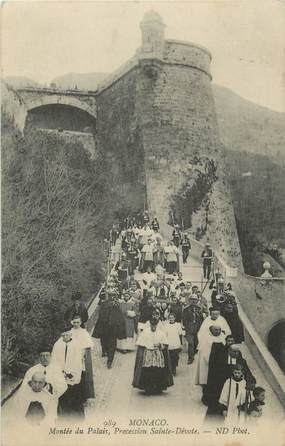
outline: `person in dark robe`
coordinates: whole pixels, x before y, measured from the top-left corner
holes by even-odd
[[[230,328],[232,334],[236,342],[236,343],[240,343],[244,341],[244,332],[243,325],[239,317],[237,305],[234,299],[228,297],[223,305],[222,304],[221,310],[221,314],[226,320]]]
[[[172,233],[172,238],[174,245],[178,248],[180,244],[181,239],[181,235],[179,230],[179,226],[177,225],[175,225],[175,226]]]
[[[171,295],[170,309],[170,313],[173,313],[175,316],[176,323],[177,322],[181,323],[182,319],[182,315],[183,307],[181,301],[180,302],[174,294],[172,297]]]
[[[203,321],[203,315],[202,311],[197,304],[198,303],[198,299],[196,295],[192,295],[189,301],[189,305],[184,308],[182,316],[182,323],[185,330],[185,337],[187,341],[188,345],[188,364],[192,364],[194,360],[194,356],[197,350],[198,340],[197,335],[200,329],[201,325]]]
[[[85,325],[88,319],[88,312],[84,304],[81,302],[82,296],[80,292],[73,292],[71,300],[72,298],[73,303],[66,310],[64,316],[64,320],[68,323],[70,323],[73,318],[77,315],[80,316],[82,322],[81,323],[81,328],[85,328]]]
[[[115,266],[115,269],[118,273],[118,279],[120,282],[124,282],[128,277],[129,265],[129,261],[125,252],[123,252],[120,259]]]
[[[143,216],[143,223],[144,225],[148,224],[150,220],[149,216],[148,211],[144,211]]]
[[[206,391],[204,396],[208,406],[206,417],[206,419],[213,419],[214,415],[218,419],[222,419],[222,413],[221,408],[219,404],[219,399],[222,387],[226,379],[225,376],[221,377],[220,382],[218,382],[217,375],[217,370],[219,374],[222,368],[225,361],[229,354],[229,347],[236,342],[231,334],[225,337],[225,345],[218,343],[213,343],[209,359],[209,367],[207,383]]]
[[[102,350],[102,356],[107,356],[107,368],[111,369],[117,345],[117,339],[126,339],[126,333],[125,322],[123,314],[120,308],[119,300],[115,298],[109,297],[106,302],[103,303],[100,309],[98,319],[91,337],[99,338],[101,342]]]
[[[207,416],[214,416],[218,417],[222,415],[221,407],[219,403],[219,398],[224,384],[227,379],[231,377],[233,365],[238,364],[242,366],[246,383],[247,390],[251,390],[255,387],[256,381],[240,351],[237,345],[233,343],[234,339],[232,335],[226,336],[226,342],[225,346],[214,343],[211,350],[209,361],[209,368],[207,384],[207,392],[205,399],[208,404]]]
[[[204,279],[207,279],[209,282],[211,271],[213,255],[213,252],[211,248],[210,247],[210,243],[207,242],[203,251],[202,252],[201,256],[203,260],[203,269]]]
[[[191,243],[189,238],[187,234],[184,234],[182,239],[181,242],[182,254],[183,260],[183,264],[186,264],[187,262],[187,261],[191,247]]]
[[[120,233],[119,232],[117,225],[114,224],[112,227],[111,231],[110,232],[110,237],[112,245],[115,246],[115,245]]]
[[[170,359],[168,349],[168,341],[165,333],[159,327],[157,318],[151,318],[150,323],[140,334],[137,341],[138,346],[134,371],[134,376],[132,384],[134,387],[145,391],[148,395],[161,393],[164,390],[173,385],[173,376],[172,376]]]
[[[220,312],[221,314],[221,309],[222,311],[224,305],[226,301],[226,297],[224,293],[220,294],[218,293],[217,292],[215,296],[212,300],[212,302],[214,302],[213,308],[214,308]]]
[[[156,232],[158,232],[158,231],[160,227],[157,217],[154,217],[154,218],[151,224],[152,229]]]
[[[216,298],[218,294],[217,287],[217,286],[215,283],[208,287],[212,290],[211,295],[211,299],[212,307],[216,307]]]
[[[148,295],[142,299],[140,307],[140,314],[139,323],[143,324],[150,320],[154,310],[153,299],[150,295]]]
[[[134,270],[138,267],[139,261],[139,252],[138,248],[136,248],[134,243],[132,243],[128,246],[127,253],[127,258],[129,261],[129,275],[132,276],[134,275]]]

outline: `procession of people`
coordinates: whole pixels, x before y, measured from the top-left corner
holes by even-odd
[[[238,304],[230,283],[225,287],[219,286],[220,273],[216,274],[213,267],[214,252],[208,241],[201,253],[203,277],[199,284],[183,277],[180,265],[188,264],[191,247],[190,237],[175,223],[170,241],[165,239],[160,232],[160,224],[156,216],[151,221],[148,212],[124,218],[121,227],[114,225],[109,233],[111,250],[118,246],[118,256],[101,291],[98,304],[97,317],[91,337],[85,327],[88,319],[88,313],[81,299],[81,293],[75,292],[72,296],[72,302],[63,315],[63,326],[60,338],[51,346],[43,346],[39,352],[39,362],[27,371],[17,397],[22,416],[30,423],[38,424],[51,419],[84,419],[84,405],[89,396],[86,384],[86,355],[93,347],[94,338],[100,340],[102,358],[106,358],[106,369],[112,369],[115,355],[135,351],[133,381],[129,384],[149,395],[156,395],[175,387],[175,382],[179,377],[181,352],[185,351],[187,355],[187,366],[197,385],[201,387],[201,403],[206,406],[206,421],[224,420],[225,424],[240,423],[251,417],[261,417],[264,401],[265,389],[256,386],[256,380],[241,352],[244,339],[243,327],[238,314]],[[211,306],[204,294],[206,289],[212,289]]]

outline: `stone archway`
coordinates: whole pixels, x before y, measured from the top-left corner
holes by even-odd
[[[59,129],[70,131],[89,133],[95,134],[96,121],[94,117],[89,113],[87,111],[73,105],[59,103],[55,104],[50,103],[31,108],[28,111],[26,119],[26,128],[31,127],[54,130]]]
[[[270,330],[267,337],[267,342],[268,348],[271,353],[285,374],[285,320],[281,320],[276,323]]]

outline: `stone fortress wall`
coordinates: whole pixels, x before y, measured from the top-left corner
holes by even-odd
[[[148,202],[150,209],[162,219],[167,219],[171,203],[175,205],[173,198],[178,192],[186,190],[189,183],[193,186],[198,172],[207,176],[207,165],[213,162],[217,169],[217,178],[212,181],[212,187],[205,192],[198,207],[193,213],[191,230],[195,233],[201,222],[201,217],[207,204],[212,222],[208,227],[203,239],[210,239],[214,247],[229,265],[242,267],[242,263],[238,238],[230,195],[227,190],[225,174],[223,166],[223,151],[221,146],[213,96],[211,86],[211,76],[210,69],[211,55],[208,50],[196,44],[164,39],[163,25],[160,18],[154,13],[149,13],[144,19],[142,30],[146,35],[142,37],[143,45],[138,54],[140,69],[138,81],[138,106],[140,110],[145,158],[145,166]]]

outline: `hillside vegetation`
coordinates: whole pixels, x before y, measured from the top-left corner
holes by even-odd
[[[213,90],[221,139],[223,143],[228,149],[236,151],[245,151],[268,156],[279,162],[285,162],[285,114],[274,111],[249,101],[241,97],[229,89],[217,85],[213,85]]]
[[[262,265],[266,253],[271,255],[277,262],[274,266],[274,272],[277,276],[281,272],[284,277],[283,269],[285,266],[282,254],[285,247],[285,167],[274,162],[267,156],[262,156],[251,153],[229,151],[227,159],[229,176],[232,192],[233,202],[245,271],[252,275],[259,275],[263,272]]]
[[[64,309],[69,304],[72,291],[81,291],[86,301],[95,292],[103,279],[106,258],[103,248],[103,240],[112,222],[113,215],[106,211],[104,199],[104,183],[95,162],[90,161],[88,154],[79,144],[59,144],[56,133],[48,133],[38,130],[30,131],[24,138],[15,127],[10,117],[3,111],[2,116],[2,309],[2,362],[4,374],[10,373],[15,375],[33,361],[39,346],[45,343],[54,343],[61,328]]]

